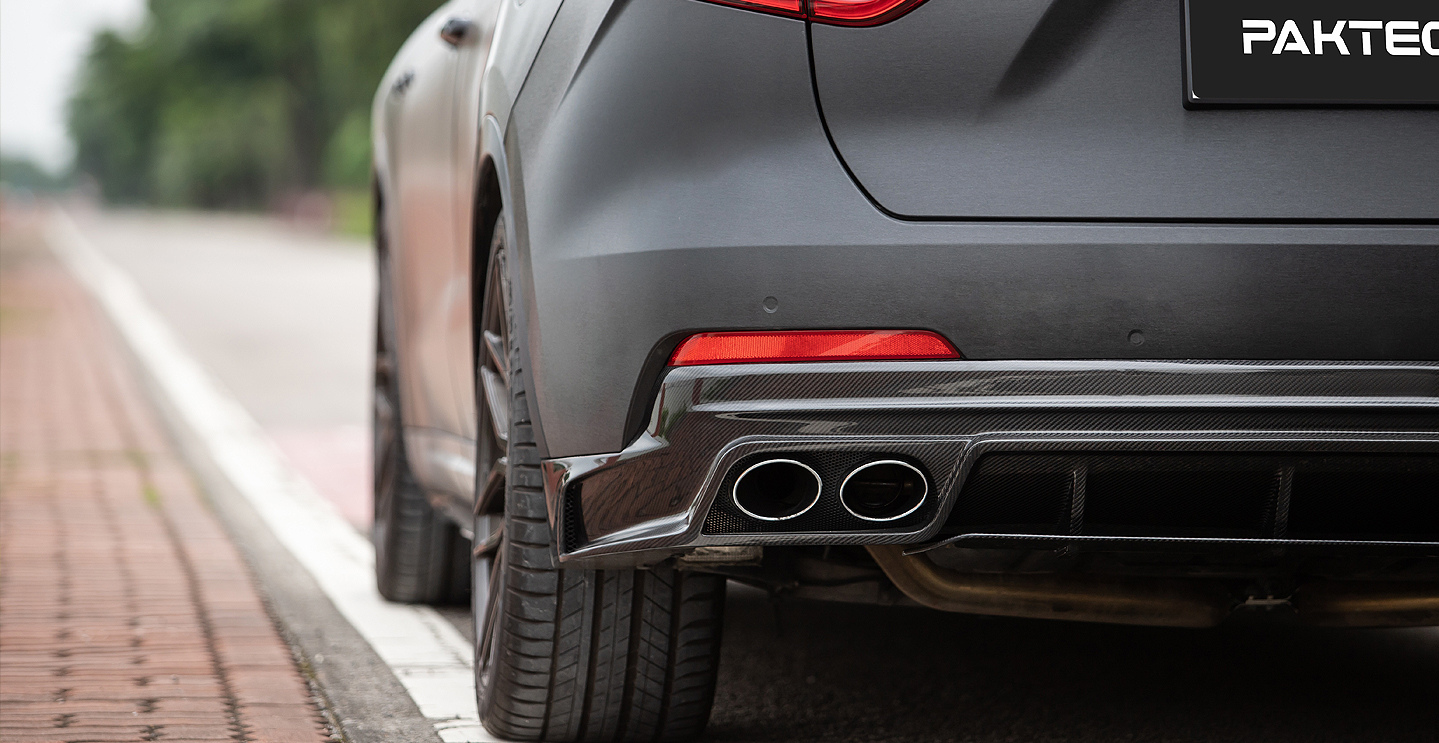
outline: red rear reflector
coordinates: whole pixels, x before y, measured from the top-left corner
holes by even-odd
[[[762,331],[758,332],[721,332],[696,334],[686,339],[677,347],[670,360],[670,366],[748,363],[774,363],[820,361],[959,359],[960,353],[943,336],[926,331]]]
[[[815,22],[837,25],[858,26],[879,25],[904,15],[926,0],[705,0],[709,2],[784,16],[811,20]]]

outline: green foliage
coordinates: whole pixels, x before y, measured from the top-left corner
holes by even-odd
[[[160,125],[152,156],[152,186],[155,197],[162,203],[191,204],[212,207],[241,207],[263,203],[267,197],[303,182],[297,170],[284,86],[274,81],[261,81],[246,86],[236,85],[169,102],[160,110]]]
[[[145,201],[150,197],[149,180],[150,144],[153,138],[162,83],[160,68],[153,49],[129,44],[114,33],[102,32],[92,42],[79,87],[70,102],[70,131],[77,147],[76,170],[93,176],[98,182],[105,198],[117,202]]]
[[[366,112],[355,111],[350,114],[331,137],[325,152],[324,172],[325,180],[329,185],[337,187],[364,188],[369,184],[371,159],[370,122]]]
[[[332,193],[333,219],[334,228],[338,233],[359,237],[370,237],[372,233],[374,213],[373,208],[373,196],[370,190],[366,188],[337,190]]]
[[[42,193],[59,191],[67,188],[69,184],[66,178],[54,176],[27,158],[4,156],[0,158],[0,183],[7,187],[23,191]]]
[[[257,207],[297,191],[321,188],[362,189],[369,181],[369,106],[380,77],[409,33],[442,2],[430,0],[149,0],[148,23],[131,39],[106,31],[95,36],[69,109],[69,127],[77,146],[76,170],[96,178],[107,201],[209,207]]]

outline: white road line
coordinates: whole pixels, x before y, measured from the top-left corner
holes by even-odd
[[[46,231],[53,248],[99,300],[128,343],[229,480],[249,502],[280,541],[313,576],[344,617],[358,630],[395,674],[444,741],[452,743],[490,743],[496,740],[480,726],[475,702],[471,644],[431,608],[387,603],[374,586],[374,549],[305,478],[287,466],[276,447],[252,416],[185,349],[176,335],[143,296],[136,283],[92,245],[67,214],[57,209]]]

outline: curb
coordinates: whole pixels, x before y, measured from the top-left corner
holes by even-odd
[[[259,425],[187,352],[160,316],[151,308],[133,281],[93,247],[66,213],[56,209],[45,234],[53,250],[96,298],[136,361],[146,387],[220,515],[255,570],[287,635],[295,642],[346,738],[355,742],[488,743],[495,740],[479,725],[474,700],[472,648],[456,629],[429,607],[392,604],[379,597],[373,582],[373,548],[305,479],[289,468]]]

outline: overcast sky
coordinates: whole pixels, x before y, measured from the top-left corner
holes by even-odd
[[[145,0],[0,0],[0,149],[6,154],[29,156],[54,171],[66,167],[74,153],[65,131],[65,104],[92,34],[104,26],[135,29],[144,17]]]

